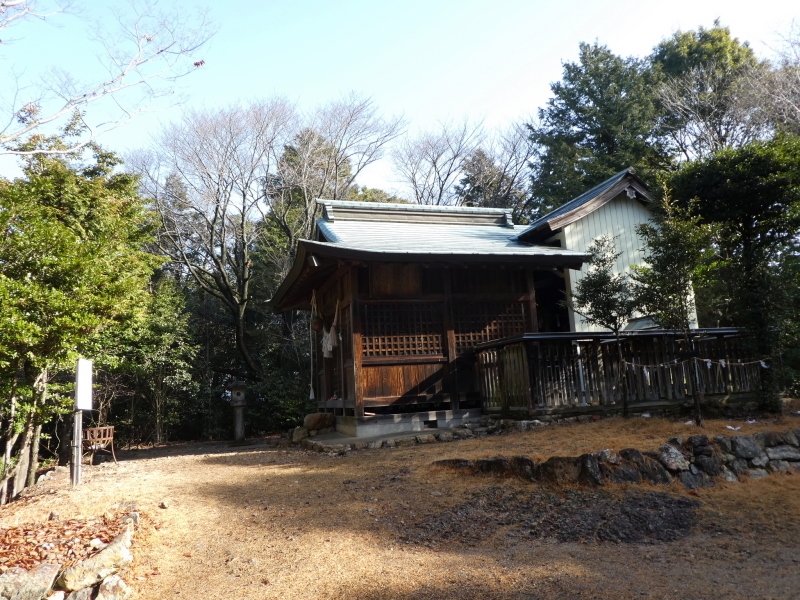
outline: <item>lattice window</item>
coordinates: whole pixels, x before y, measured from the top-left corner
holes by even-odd
[[[438,303],[415,303],[413,304],[360,304],[360,311],[362,330],[362,349],[364,357],[412,356],[423,355],[443,355],[443,306]]]
[[[457,353],[462,353],[480,343],[517,335],[525,333],[527,326],[527,312],[525,303],[475,302],[454,303],[453,314]]]

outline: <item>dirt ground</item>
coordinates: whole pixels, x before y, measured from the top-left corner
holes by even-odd
[[[141,599],[346,599],[350,600],[459,598],[464,600],[559,598],[797,599],[800,595],[800,472],[779,473],[764,479],[687,492],[675,487],[616,486],[612,489],[547,489],[512,479],[470,476],[430,466],[436,459],[522,454],[541,457],[629,447],[652,450],[672,435],[691,435],[701,430],[678,422],[649,419],[611,419],[594,423],[550,426],[533,431],[441,444],[352,452],[341,458],[294,449],[272,449],[260,444],[231,449],[224,443],[186,444],[119,453],[121,462],[86,468],[83,485],[72,490],[63,471],[37,485],[28,497],[0,509],[0,528],[44,521],[53,510],[65,520],[136,508],[144,515],[133,546],[135,562],[123,575]],[[669,535],[640,538],[633,543],[597,533],[632,505],[649,509],[656,531],[670,528]],[[777,423],[709,422],[703,433],[735,435],[725,425],[741,426],[741,433],[799,427],[800,417],[786,417]]]

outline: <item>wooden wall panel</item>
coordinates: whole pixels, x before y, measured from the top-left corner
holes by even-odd
[[[363,380],[364,399],[375,398],[391,398],[407,396],[417,396],[438,394],[442,392],[443,379],[446,372],[446,363],[390,365],[376,365],[372,366],[365,362],[362,366],[361,372]]]
[[[419,264],[381,263],[371,263],[370,268],[370,296],[374,298],[408,298],[419,297],[421,293],[421,269]]]

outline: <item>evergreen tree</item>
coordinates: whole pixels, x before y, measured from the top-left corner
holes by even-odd
[[[533,217],[544,214],[629,166],[638,166],[640,176],[648,181],[653,170],[663,168],[669,161],[660,141],[654,135],[657,118],[656,106],[649,86],[650,74],[647,62],[633,58],[622,58],[612,53],[605,45],[581,43],[578,62],[564,64],[562,81],[551,84],[553,96],[539,113],[540,124],[531,126],[531,139],[539,148],[539,157],[533,164],[531,191],[535,205]]]

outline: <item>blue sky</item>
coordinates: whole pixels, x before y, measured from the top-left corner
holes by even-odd
[[[474,0],[405,0],[401,2],[294,0],[214,3],[209,14],[220,30],[198,58],[206,60],[204,66],[179,83],[188,107],[213,106],[280,94],[308,108],[353,91],[371,97],[386,114],[404,114],[413,130],[434,127],[438,122],[469,117],[494,128],[533,114],[549,97],[549,83],[560,79],[562,62],[576,59],[579,41],[598,41],[619,54],[643,56],[674,30],[710,26],[717,17],[741,40],[748,40],[759,55],[768,57],[800,13],[798,2],[777,0],[712,2],[704,0],[660,2],[625,0],[606,1]],[[45,23],[31,22],[1,36],[18,38],[0,46],[0,87],[12,69],[29,79],[52,65],[65,67],[80,77],[88,77],[96,62],[86,35],[86,18],[106,19],[111,2],[99,0],[75,0],[83,15],[61,15]],[[180,107],[142,116],[102,139],[108,148],[123,151],[146,145],[161,123],[179,117]],[[385,162],[365,173],[361,183],[376,187],[393,188],[392,175]],[[208,2],[184,0],[179,4],[188,11]],[[0,173],[12,174],[7,162],[2,162]]]

